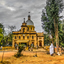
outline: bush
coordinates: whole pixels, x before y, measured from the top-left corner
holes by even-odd
[[[17,54],[13,55],[18,58],[18,57],[22,56],[21,53],[24,48],[24,45],[20,45],[18,46],[18,50]]]
[[[64,43],[61,43],[61,46],[64,47]]]

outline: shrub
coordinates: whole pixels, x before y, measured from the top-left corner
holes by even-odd
[[[64,43],[61,43],[61,46],[64,47]]]
[[[18,50],[17,54],[13,55],[18,58],[18,57],[22,56],[21,53],[24,48],[25,48],[24,45],[23,43],[23,45],[19,45],[18,48]]]

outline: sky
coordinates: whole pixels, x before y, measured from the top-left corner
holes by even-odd
[[[30,12],[31,18],[32,22],[33,21],[35,28],[36,32],[44,32],[44,29],[42,29],[41,25],[42,27],[41,19],[42,11],[46,5],[46,0],[0,0],[0,24],[1,22],[4,26],[7,33],[9,31],[8,26],[8,25],[12,26],[10,25],[15,25],[16,27],[15,31],[16,29],[16,31],[20,29],[23,22],[23,18],[25,18],[27,21],[28,17],[28,12]],[[61,15],[64,15],[64,9],[63,12],[62,11]]]

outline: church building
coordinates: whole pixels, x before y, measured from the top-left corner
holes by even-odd
[[[25,21],[25,17],[23,22],[23,24],[22,22],[21,29],[18,31],[13,31],[13,36],[12,43],[12,47],[14,47],[16,43],[17,45],[22,44],[20,45],[25,44],[27,46],[31,46],[32,43],[33,45],[33,47],[38,47],[36,46],[41,47],[45,46],[44,45],[44,37],[43,32],[41,33],[42,32],[37,33],[35,30],[35,27],[33,21],[32,22],[31,17],[32,16],[28,15],[28,19],[29,20]]]

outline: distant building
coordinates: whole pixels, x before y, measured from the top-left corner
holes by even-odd
[[[44,36],[42,31],[42,33],[38,33],[35,31],[35,27],[33,21],[32,22],[31,17],[32,16],[28,15],[28,19],[25,23],[25,18],[24,21],[21,26],[21,29],[18,31],[13,32],[13,36],[12,45],[14,48],[15,44],[19,45],[20,44],[25,44],[27,46],[31,46],[32,43],[34,47],[38,47],[36,46],[41,47],[45,46],[44,45]]]

